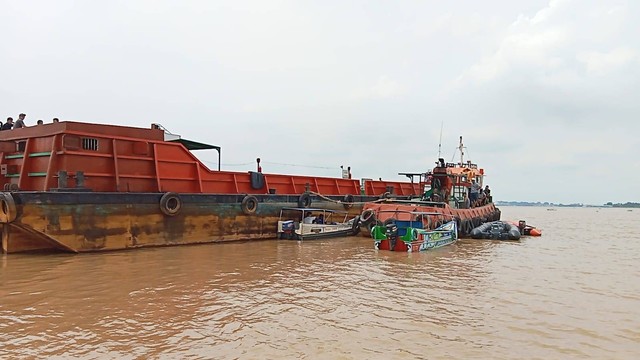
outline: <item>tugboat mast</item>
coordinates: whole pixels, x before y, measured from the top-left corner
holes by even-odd
[[[443,122],[442,120],[441,125],[440,138],[438,148],[438,159],[442,158],[441,157],[441,152],[442,138],[443,126]]]
[[[462,136],[460,136],[459,144],[458,149],[460,152],[460,165],[462,166],[464,163],[464,148],[465,148],[463,144]]]

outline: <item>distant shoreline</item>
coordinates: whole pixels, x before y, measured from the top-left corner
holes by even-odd
[[[560,204],[544,202],[532,202],[510,201],[495,201],[496,206],[522,206],[545,207],[582,207],[605,208],[640,208],[640,203],[631,202],[623,203],[615,203],[617,204],[610,203],[599,205],[583,204],[579,203],[571,204]]]

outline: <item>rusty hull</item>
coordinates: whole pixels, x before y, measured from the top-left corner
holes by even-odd
[[[183,206],[175,216],[164,215],[160,208],[161,193],[109,193],[13,192],[17,214],[14,221],[2,224],[2,252],[9,253],[43,251],[88,252],[116,250],[156,246],[164,246],[260,239],[275,239],[278,217],[282,207],[297,206],[298,195],[257,195],[258,207],[254,214],[247,215],[242,212],[241,203],[245,195],[179,194]],[[343,205],[314,198],[312,207],[344,210]],[[354,216],[361,213],[363,206],[356,204],[348,210]],[[369,197],[356,197],[355,201],[364,203]]]

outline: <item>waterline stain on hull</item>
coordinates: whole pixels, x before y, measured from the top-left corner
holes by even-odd
[[[165,215],[160,209],[161,193],[101,193],[17,192],[10,195],[15,199],[16,216],[14,221],[2,224],[2,251],[7,253],[42,251],[89,252],[127,249],[154,246],[164,246],[260,239],[275,239],[280,208],[297,204],[299,195],[254,195],[259,202],[254,214],[244,214],[242,207],[243,195],[180,194],[181,207],[174,216]],[[344,209],[342,204],[313,198],[313,206],[331,209]],[[347,210],[355,216],[363,210],[357,203]],[[369,197],[356,197],[355,202],[365,202]]]

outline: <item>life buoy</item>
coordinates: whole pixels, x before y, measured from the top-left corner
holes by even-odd
[[[353,206],[354,200],[354,196],[350,194],[348,194],[344,196],[343,201],[343,205],[345,209],[349,209]]]
[[[306,193],[301,194],[298,200],[298,207],[305,208],[309,207],[310,206],[312,202],[310,194],[305,192]]]
[[[353,236],[357,235],[360,231],[360,217],[358,216],[356,216],[353,221],[352,228],[352,234]]]
[[[16,219],[17,215],[17,210],[14,199],[12,194],[4,192],[0,194],[0,223],[11,223]]]
[[[256,197],[251,195],[246,195],[243,199],[241,203],[241,207],[242,211],[245,215],[250,215],[255,214],[256,211],[258,206],[258,201]]]
[[[177,215],[180,211],[182,207],[182,202],[178,194],[173,192],[170,192],[163,194],[160,200],[160,208],[161,212],[168,216],[173,216]]]
[[[360,217],[360,223],[365,226],[368,225],[375,220],[375,214],[373,210],[369,209],[368,209],[364,211],[363,212]]]

